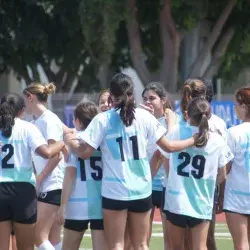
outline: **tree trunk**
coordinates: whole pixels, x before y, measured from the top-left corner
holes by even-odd
[[[146,64],[146,57],[142,49],[141,41],[140,36],[139,25],[136,18],[136,14],[137,10],[136,5],[136,1],[134,0],[128,0],[128,4],[131,11],[131,14],[127,20],[127,25],[128,37],[130,49],[131,58],[133,66],[142,82],[145,85],[149,83],[151,79],[151,75]]]
[[[225,34],[223,35],[214,52],[212,58],[210,65],[208,66],[204,75],[204,78],[209,79],[211,80],[216,73],[217,73],[219,68],[221,64],[221,60],[222,58],[226,52],[228,45],[230,42],[235,32],[236,31],[232,28],[229,28]]]
[[[103,63],[103,64],[99,66],[99,67],[97,75],[97,79],[99,80],[101,89],[107,89],[108,87],[108,82],[109,78],[108,80],[109,72],[109,65],[110,67],[109,63]]]
[[[192,66],[192,69],[190,73],[190,76],[202,76],[205,72],[201,70],[204,69],[204,64],[206,61],[207,56],[208,56],[219,37],[224,26],[236,3],[236,0],[229,0],[227,5],[224,11],[222,12],[213,29],[206,44]]]
[[[171,0],[164,0],[164,6],[160,13],[160,35],[162,43],[163,49],[163,59],[160,68],[160,80],[164,83],[166,90],[172,93],[176,92],[178,75],[179,57],[180,49],[181,35],[176,29],[174,21],[172,17],[171,10]]]

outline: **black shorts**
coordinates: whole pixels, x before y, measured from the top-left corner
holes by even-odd
[[[246,214],[232,211],[231,210],[223,209],[223,212],[227,213],[231,213],[238,214],[249,217],[250,215],[250,214]]]
[[[72,220],[66,219],[65,221],[64,228],[68,229],[73,231],[82,232],[88,229],[88,224],[90,224],[90,229],[93,230],[104,230],[103,221],[102,219],[84,220]]]
[[[2,182],[0,185],[0,222],[10,220],[18,223],[27,224],[32,224],[36,222],[37,216],[37,200],[36,191],[35,187],[31,184],[27,182]]]
[[[46,192],[39,193],[38,200],[40,202],[42,202],[58,206],[60,206],[61,202],[61,196],[62,190],[60,189],[56,190],[54,190]]]
[[[160,208],[162,205],[162,191],[157,191],[153,190],[152,193],[152,205],[155,207]]]
[[[128,210],[129,212],[142,213],[149,211],[152,207],[152,196],[150,195],[149,197],[142,199],[127,201],[119,200],[115,200],[103,197],[102,198],[102,205],[103,209],[112,210],[118,210],[116,211],[123,210]]]
[[[160,208],[162,212],[164,211],[165,201],[165,197],[166,189],[167,188],[163,187],[162,194],[161,203],[161,207]]]
[[[200,219],[184,215],[176,214],[172,213],[168,211],[164,211],[167,217],[167,220],[171,222],[174,225],[183,228],[189,227],[187,228],[192,228],[204,222],[207,222],[211,220]]]

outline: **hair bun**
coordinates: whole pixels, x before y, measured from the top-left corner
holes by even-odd
[[[49,95],[55,93],[56,87],[53,83],[49,83],[49,84],[44,85],[44,94]]]

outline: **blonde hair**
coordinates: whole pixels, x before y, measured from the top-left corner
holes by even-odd
[[[23,90],[23,94],[27,95],[31,95],[30,94],[36,95],[37,99],[41,102],[47,102],[48,96],[49,95],[55,93],[56,87],[53,83],[46,84],[44,85],[40,83],[33,83],[29,85]]]

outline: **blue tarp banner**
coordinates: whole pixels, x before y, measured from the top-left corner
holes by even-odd
[[[239,124],[240,122],[235,113],[234,108],[234,103],[231,101],[213,101],[211,104],[212,108],[212,112],[216,115],[222,118],[226,123],[228,128],[235,125]],[[70,105],[68,105],[64,107],[64,122],[67,126],[72,128],[74,127],[73,122],[73,114],[74,106]],[[178,112],[179,108],[179,101],[176,101],[176,109]]]

